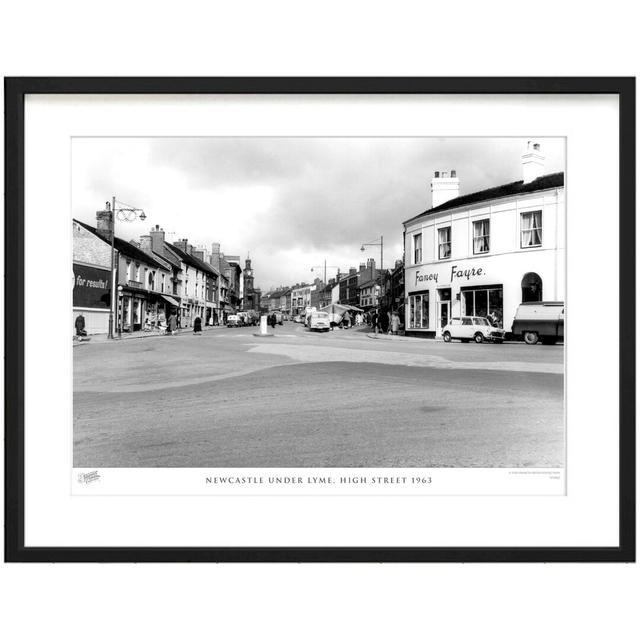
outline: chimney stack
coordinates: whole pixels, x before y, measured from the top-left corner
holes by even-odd
[[[459,181],[456,170],[446,171],[434,171],[434,175],[431,181],[432,209],[459,196]]]
[[[96,230],[98,234],[108,242],[111,243],[113,230],[113,213],[111,210],[111,204],[107,201],[105,205],[105,210],[99,211],[96,212]]]
[[[161,256],[164,255],[165,231],[156,224],[155,227],[151,229],[150,234],[152,251],[156,253]]]
[[[139,245],[142,250],[148,253],[152,253],[153,249],[152,248],[152,239],[151,235],[140,236],[140,241]]]
[[[181,250],[185,253],[190,254],[192,253],[193,247],[188,243],[188,239],[185,238],[174,242],[174,246]]]
[[[220,251],[220,243],[212,243],[211,248],[211,255],[209,260],[211,264],[219,270],[220,270],[220,263],[223,256]]]
[[[528,141],[525,153],[522,156],[523,183],[527,184],[544,175],[544,164],[545,158],[542,154],[540,148],[540,144],[533,141]]]
[[[357,271],[355,267],[351,267],[350,269],[349,267],[349,275],[356,275],[357,273]]]

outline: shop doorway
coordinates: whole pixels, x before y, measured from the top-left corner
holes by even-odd
[[[439,304],[439,322],[438,331],[441,335],[443,328],[449,323],[450,317],[450,301],[440,301]]]
[[[451,315],[451,288],[447,289],[438,289],[438,320],[436,330],[438,336],[440,336],[445,326],[449,323]]]

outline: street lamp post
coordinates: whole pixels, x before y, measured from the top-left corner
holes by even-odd
[[[124,206],[116,209],[116,198],[113,196],[111,205],[107,201],[107,210],[111,212],[110,219],[111,225],[111,294],[109,320],[108,335],[108,339],[114,339],[114,314],[117,302],[116,291],[117,282],[116,278],[115,241],[115,223],[116,217],[123,222],[132,222],[138,218],[142,221],[146,220],[146,215],[142,209],[133,207],[124,203],[117,203]]]
[[[122,284],[117,287],[118,295],[118,304],[117,308],[118,310],[117,331],[119,340],[121,338],[122,330],[122,310],[121,312],[122,306],[123,288]]]

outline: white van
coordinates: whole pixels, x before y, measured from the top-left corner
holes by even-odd
[[[564,302],[552,301],[541,302],[526,302],[519,305],[515,315],[511,331],[514,337],[522,337],[527,344],[534,345],[540,341],[544,344],[554,344],[560,339],[564,339]]]

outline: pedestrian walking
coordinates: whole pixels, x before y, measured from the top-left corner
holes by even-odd
[[[400,320],[399,316],[397,312],[393,312],[391,322],[391,331],[392,335],[398,335],[398,333],[400,325]]]
[[[194,334],[200,334],[202,331],[202,321],[200,317],[196,317],[194,320],[193,331]]]
[[[85,329],[85,321],[84,317],[81,312],[76,318],[75,323],[76,335],[80,337],[86,337],[87,333]]]
[[[378,318],[379,326],[381,333],[387,333],[389,326],[389,322],[388,313],[384,311],[381,311]]]
[[[176,335],[177,323],[177,316],[174,314],[172,314],[169,319],[168,324],[168,330],[171,334],[172,335]]]

